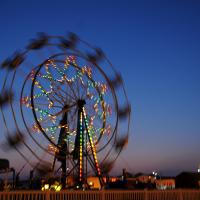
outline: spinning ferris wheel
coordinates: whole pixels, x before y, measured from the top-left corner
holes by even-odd
[[[24,51],[17,52],[10,58],[5,60],[1,66],[1,73],[5,77],[2,83],[0,101],[2,121],[4,125],[4,131],[8,140],[8,144],[14,148],[34,169],[38,169],[45,165],[48,166],[48,170],[55,174],[60,172],[62,185],[65,189],[66,183],[66,177],[74,175],[77,186],[82,187],[88,176],[94,174],[99,177],[102,186],[103,182],[102,176],[107,174],[111,170],[114,163],[128,141],[130,117],[130,108],[121,76],[114,68],[101,49],[95,48],[81,39],[73,33],[69,33],[68,36],[51,36],[44,34],[39,34],[38,38],[31,41]]]

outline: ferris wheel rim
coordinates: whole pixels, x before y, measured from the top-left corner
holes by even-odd
[[[59,148],[57,144],[52,141],[43,129],[39,122],[37,118],[37,114],[35,112],[35,105],[33,99],[34,93],[33,95],[34,89],[34,83],[37,77],[37,76],[41,69],[47,61],[57,57],[60,56],[65,56],[69,54],[64,53],[60,53],[52,56],[47,59],[35,68],[37,68],[37,70],[34,75],[34,78],[32,82],[31,91],[31,104],[33,108],[32,110],[34,115],[35,120],[37,124],[38,125],[40,130],[44,135],[49,142],[51,141],[51,144]],[[100,148],[101,149],[96,151],[99,152],[101,151],[107,146],[114,136],[117,128],[117,124],[118,122],[116,119],[115,128],[112,134],[112,135],[105,145]],[[103,69],[102,71],[98,65],[98,69],[103,75],[103,76],[106,80],[109,85],[111,88],[109,79],[103,71]],[[117,104],[116,96],[113,92],[114,90],[112,89],[113,99],[115,99],[115,105],[117,108],[116,102]],[[103,135],[104,134],[100,134],[98,141],[94,144],[98,144],[98,143]],[[87,75],[87,78],[93,81],[91,82],[94,82],[95,81]],[[98,92],[99,96],[100,95],[100,91],[96,88]],[[102,126],[105,127],[105,126],[106,125]],[[57,59],[56,61],[58,61]],[[61,62],[63,62],[62,60]],[[81,69],[80,67],[79,69]]]

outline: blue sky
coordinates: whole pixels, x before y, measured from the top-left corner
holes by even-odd
[[[199,143],[200,139],[200,50],[200,3],[196,1],[115,1],[50,1],[15,1],[1,0],[0,5],[0,62],[13,53],[16,49],[23,49],[29,40],[34,37],[37,32],[46,32],[53,35],[62,35],[69,31],[75,32],[83,39],[94,45],[102,48],[117,70],[121,72],[124,80],[128,97],[132,107],[131,134],[129,145],[117,162],[114,170],[117,174],[124,166],[132,173],[140,171],[147,172],[157,170],[163,174],[176,174],[181,171],[195,171],[200,163],[200,147]],[[7,154],[12,164],[16,165],[12,155]],[[1,157],[6,156],[0,151]]]

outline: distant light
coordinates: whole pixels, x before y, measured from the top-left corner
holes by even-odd
[[[90,186],[93,186],[94,184],[91,180],[89,183]]]
[[[151,173],[156,176],[158,175],[158,173],[154,171]]]
[[[117,178],[113,177],[111,178],[111,182],[116,182],[117,180]]]
[[[49,188],[49,184],[45,184],[44,186],[44,190],[48,190]]]
[[[198,170],[198,173],[200,173],[200,167]]]
[[[61,185],[57,185],[59,186],[55,187],[55,191],[58,192],[62,189],[62,186]]]
[[[55,191],[58,192],[62,189],[62,185],[60,185],[60,183],[56,181],[53,185],[52,184],[50,189]]]

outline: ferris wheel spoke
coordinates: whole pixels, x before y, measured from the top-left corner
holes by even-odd
[[[35,103],[36,106],[47,106],[48,108],[49,104],[41,103],[40,103]],[[58,106],[54,105],[51,107],[56,108],[57,108],[61,109],[62,107],[63,106]]]
[[[86,84],[85,86],[83,79],[82,81],[82,77],[80,80],[81,84],[80,83],[80,88],[82,88],[81,97],[81,99],[86,99],[87,93],[87,89]]]
[[[62,92],[62,94],[66,97],[64,98],[66,102],[67,97],[69,97],[74,100],[75,100],[75,98],[65,90],[63,89],[61,88],[63,87],[59,87],[60,92]],[[58,83],[54,81],[56,85],[57,84],[58,86]]]
[[[61,115],[62,114],[67,111],[67,110],[73,107],[73,106],[74,105],[70,106],[70,108],[67,108],[58,112],[53,114],[49,114],[49,116],[38,121],[41,125],[42,124],[49,122],[47,121],[50,121],[57,119],[55,118]]]
[[[37,87],[41,90],[42,94],[47,97],[47,98],[50,102],[54,102],[53,101],[50,97],[49,95],[52,94],[47,92],[46,91],[44,87],[43,87],[39,81],[37,83]],[[33,96],[33,98],[34,98],[34,97]],[[57,99],[56,98],[56,100],[57,100]]]
[[[56,97],[58,97],[64,104],[66,100],[67,99],[63,98],[63,97],[59,91],[59,90],[52,88],[53,91]]]
[[[68,111],[76,105],[76,102],[75,104],[69,105],[65,108],[58,112],[51,116],[58,116]]]
[[[54,102],[56,102],[63,106],[64,106],[64,102],[62,101],[61,101],[52,94],[48,94],[50,95],[50,99]]]
[[[52,98],[53,96],[53,99],[60,103],[62,105],[64,105],[64,103],[66,100],[67,99],[62,97],[64,96],[58,91],[62,89],[61,88],[57,89],[59,88],[55,89],[54,88],[52,85],[52,92],[49,93],[49,96],[50,94]],[[53,95],[54,92],[55,95]],[[62,91],[64,92],[63,89]],[[57,97],[59,98],[56,98]]]
[[[61,90],[65,95],[66,93],[66,97],[69,97],[75,101],[76,101],[77,97],[75,91],[73,89],[72,84],[71,86],[72,82],[70,81],[68,81],[65,77],[63,82],[65,87],[65,90],[61,88]],[[72,94],[68,92],[68,90],[72,92]]]
[[[61,91],[66,95],[65,92],[59,84],[59,82],[53,79],[52,80],[51,82],[52,88],[55,88],[53,86],[57,87],[56,88],[56,89],[57,90],[53,89],[54,91],[57,95],[59,93],[62,97],[63,95],[59,92]],[[65,97],[66,97],[67,96],[65,96]]]
[[[83,74],[81,75],[79,75],[78,82],[77,86],[78,84],[79,93],[79,98],[84,99],[86,98],[87,90],[87,88],[84,82],[83,78]]]
[[[61,101],[65,102],[63,103],[65,104],[67,100],[67,98],[66,94],[61,94],[61,92],[57,90],[56,92],[55,90],[55,93],[57,96],[58,97],[62,100]]]
[[[67,102],[71,102],[69,101],[75,102],[76,100],[73,96],[66,91],[65,91],[62,89],[61,91],[64,96],[65,96],[65,101]]]
[[[43,106],[52,107],[62,108],[63,107],[60,102],[57,102],[54,98],[53,100],[53,96],[52,95],[50,101],[54,103],[50,104],[49,100],[46,98],[40,98],[42,97],[34,99],[34,104],[37,105],[35,104],[39,105],[42,105],[43,103]]]
[[[76,85],[76,88],[78,99],[80,99],[80,90],[79,81],[79,77],[77,78],[78,80],[76,80],[74,84]],[[77,71],[77,73],[78,73],[78,72]]]
[[[77,97],[76,93],[71,84],[73,83],[69,82],[68,84],[66,83],[67,86],[69,86],[69,87],[72,92],[72,93],[76,100],[78,100],[78,95]]]
[[[65,86],[66,84],[66,90],[62,90],[62,92],[66,94],[66,100],[68,96],[68,100],[70,98],[72,100],[76,101],[77,99],[76,95],[75,94],[71,88],[71,85],[70,87],[66,82]],[[73,93],[72,95],[69,91],[68,93],[68,88],[70,92],[71,91]],[[67,87],[69,86],[69,88]],[[69,84],[70,84],[70,83],[69,82]]]

